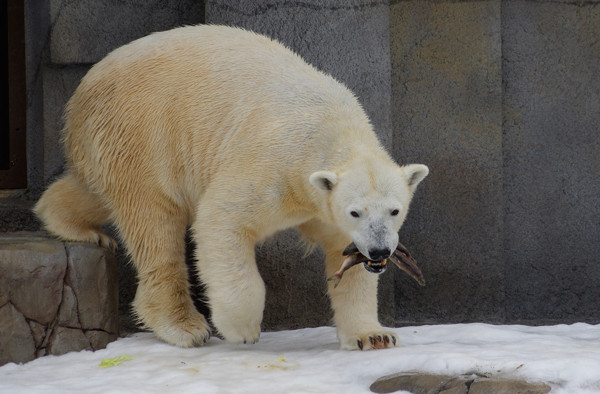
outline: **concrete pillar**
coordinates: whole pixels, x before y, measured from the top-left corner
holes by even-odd
[[[600,273],[600,2],[563,1],[559,2],[510,1],[502,4],[503,25],[504,129],[505,225],[505,252],[507,319],[511,321],[537,322],[599,321]]]
[[[427,287],[421,288],[399,272],[396,285],[397,322],[416,322],[499,321],[503,319],[504,280],[502,231],[503,225],[501,25],[500,1],[452,2],[403,1],[392,4],[390,14],[392,73],[392,117],[394,129],[394,155],[400,163],[422,162],[430,167],[430,174],[420,186],[400,237],[419,262],[427,281]]]

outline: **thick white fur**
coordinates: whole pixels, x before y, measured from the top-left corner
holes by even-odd
[[[153,34],[117,49],[90,70],[67,105],[64,139],[68,171],[43,194],[35,209],[49,231],[66,240],[93,242],[112,247],[112,240],[101,232],[100,225],[113,221],[138,270],[139,286],[133,306],[140,320],[166,342],[181,346],[201,345],[209,337],[209,327],[204,317],[195,310],[189,294],[184,255],[184,234],[190,225],[197,245],[197,267],[209,299],[214,326],[229,342],[258,341],[266,291],[255,262],[254,245],[277,231],[296,226],[311,241],[320,243],[326,252],[328,276],[339,268],[343,248],[353,240],[365,254],[373,247],[393,248],[415,187],[429,170],[424,165],[397,166],[380,145],[360,104],[344,86],[310,66],[285,47],[265,37],[239,29],[215,26],[196,26]],[[342,349],[389,347],[394,334],[387,333],[377,321],[377,276],[355,266],[330,294]],[[361,211],[360,219],[349,215],[352,210]],[[380,343],[369,339],[387,335]],[[389,213],[398,208],[398,216]]]

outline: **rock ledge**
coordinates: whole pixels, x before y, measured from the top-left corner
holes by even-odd
[[[517,379],[501,378],[479,374],[449,375],[442,375],[418,373],[400,373],[392,375],[385,376],[376,380],[370,387],[371,391],[377,393],[391,393],[399,391],[406,391],[416,394],[484,394],[490,393],[501,394],[544,394],[550,391],[551,387],[543,383],[532,383]]]
[[[62,242],[38,232],[21,232],[17,233],[0,233],[0,366],[9,362],[23,363],[48,354],[59,355],[72,351],[101,349],[118,337],[118,284],[116,263],[112,252],[94,245]]]

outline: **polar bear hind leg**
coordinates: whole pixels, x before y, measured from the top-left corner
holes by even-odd
[[[116,204],[115,224],[137,270],[139,279],[133,309],[140,323],[145,327],[152,330],[156,336],[168,343],[182,347],[202,346],[210,337],[210,328],[204,316],[196,310],[190,295],[187,267],[185,262],[186,213],[167,198],[140,188],[135,190],[139,197],[130,201],[124,193],[117,194],[122,200]]]
[[[99,196],[91,192],[77,176],[67,172],[46,190],[34,208],[34,212],[44,224],[47,230],[65,241],[83,242],[96,244],[114,250],[116,246],[116,242],[101,230],[101,226],[109,221],[109,211],[102,202]]]

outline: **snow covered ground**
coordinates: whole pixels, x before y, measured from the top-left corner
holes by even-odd
[[[418,371],[449,374],[480,373],[519,378],[534,382],[544,382],[552,386],[552,393],[600,393],[600,325],[579,324],[536,327],[471,324],[405,327],[395,329],[403,344],[401,348],[363,352],[339,351],[334,328],[326,327],[277,332],[263,333],[257,345],[233,345],[213,337],[204,348],[179,349],[160,342],[149,333],[139,333],[110,344],[107,349],[94,352],[86,351],[58,356],[43,357],[23,365],[8,364],[0,368],[0,393],[262,393],[369,393],[369,385],[379,377],[399,372]],[[125,355],[132,359],[107,368],[100,368],[101,360]]]

